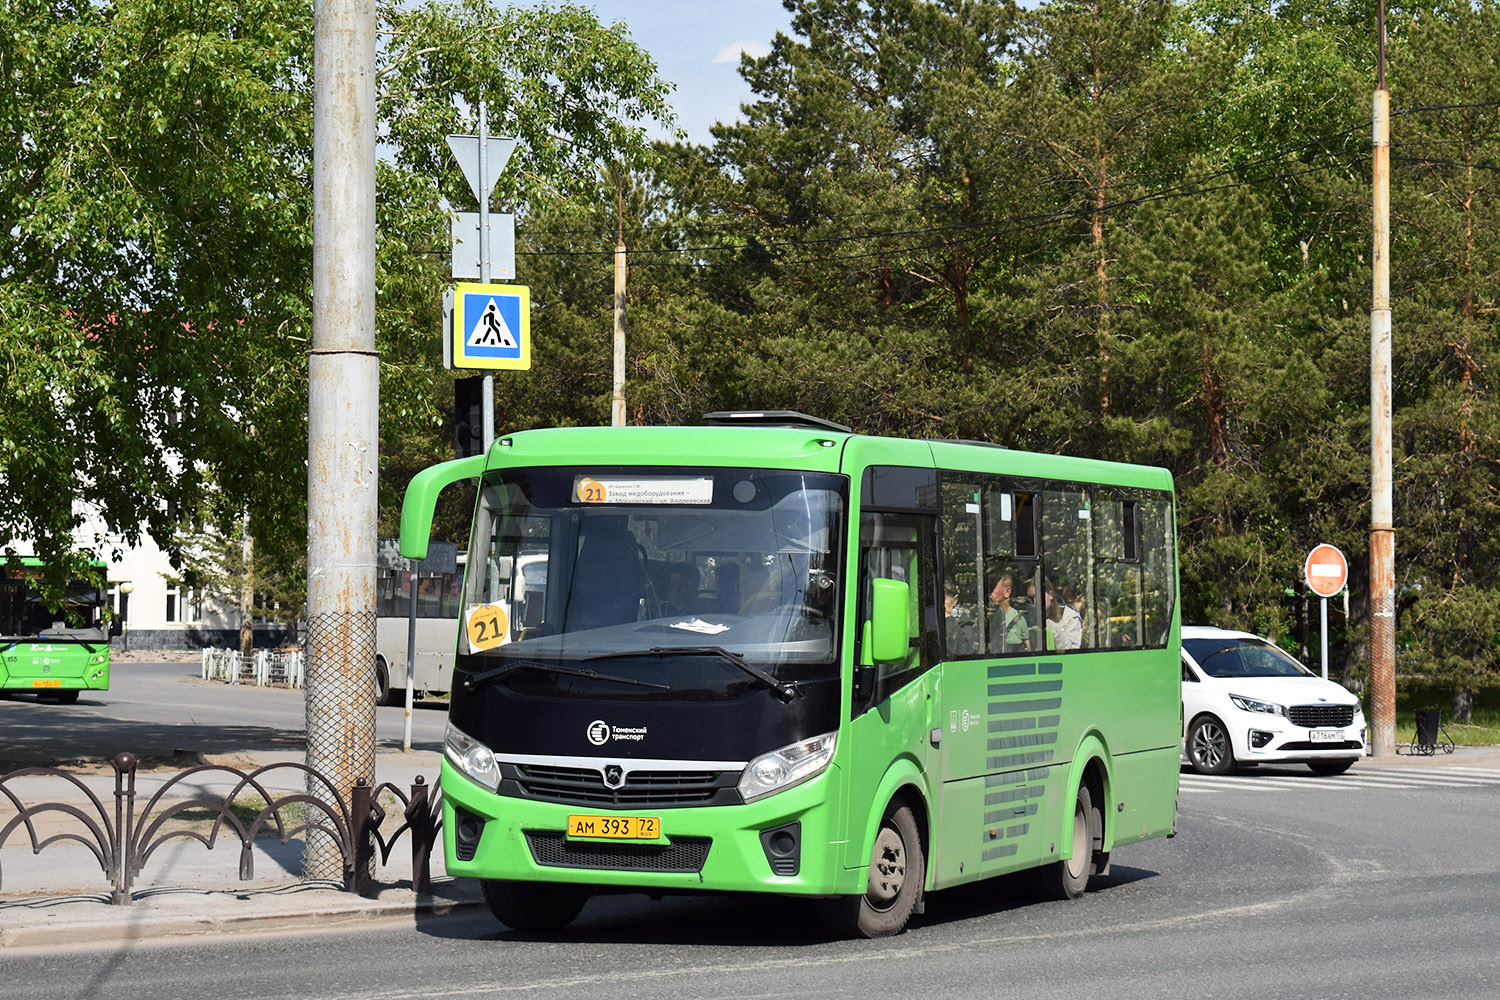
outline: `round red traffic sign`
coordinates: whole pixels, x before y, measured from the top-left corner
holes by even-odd
[[[1317,595],[1324,598],[1334,596],[1344,589],[1348,578],[1348,565],[1345,556],[1337,547],[1327,544],[1319,544],[1308,554],[1304,568],[1304,575],[1309,588]]]

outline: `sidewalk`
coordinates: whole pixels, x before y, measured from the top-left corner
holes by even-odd
[[[164,841],[144,862],[132,886],[132,902],[111,905],[112,886],[92,848],[74,840],[59,840],[33,855],[26,829],[15,829],[0,848],[0,949],[79,943],[94,944],[222,932],[268,932],[451,911],[482,904],[477,881],[445,876],[440,844],[430,859],[431,893],[413,892],[410,834],[402,834],[385,865],[378,855],[369,897],[343,891],[335,882],[301,881],[302,839],[282,843],[274,836],[257,838],[250,855],[252,879],[240,881],[241,843],[233,828],[222,829],[212,851],[193,838]],[[90,817],[98,815],[94,805],[74,781],[55,777],[14,779],[8,786],[28,805],[60,801]],[[430,785],[437,780],[439,754],[428,752],[378,754],[376,778],[407,791],[419,774]],[[55,810],[36,817],[39,838],[75,834],[88,838],[87,828],[70,814]],[[107,770],[76,776],[97,798],[112,823],[114,812],[114,773]],[[274,797],[303,791],[304,772],[288,769],[267,774],[266,789]],[[137,773],[137,811],[175,773],[170,771]],[[165,801],[174,803],[219,786],[210,772],[174,789]],[[301,753],[266,753],[235,761],[245,770],[277,762],[302,762]],[[11,803],[0,796],[0,829],[16,815]],[[390,837],[402,819],[388,815],[381,832]],[[197,829],[206,837],[212,825],[205,821]]]

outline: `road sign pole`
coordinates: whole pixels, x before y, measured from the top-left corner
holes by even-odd
[[[1321,656],[1322,676],[1324,680],[1328,680],[1328,599],[1324,597],[1320,599],[1321,605]]]
[[[478,165],[479,187],[482,195],[479,199],[480,231],[479,249],[480,257],[480,284],[489,284],[491,277],[491,262],[489,256],[489,198],[487,104],[482,99],[479,103],[478,136]],[[487,455],[494,439],[494,380],[492,372],[486,371],[483,377],[482,402],[482,439],[483,453]]]

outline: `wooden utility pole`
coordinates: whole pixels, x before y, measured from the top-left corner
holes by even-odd
[[[626,410],[624,394],[625,373],[626,293],[628,268],[627,249],[623,239],[623,177],[617,177],[617,242],[614,258],[614,325],[613,348],[613,384],[611,414],[611,426],[624,426],[626,422]]]
[[[1373,246],[1371,330],[1371,449],[1372,491],[1370,545],[1370,596],[1371,624],[1373,753],[1378,756],[1395,755],[1395,623],[1392,427],[1392,324],[1389,281],[1389,187],[1390,97],[1385,75],[1385,8],[1382,0],[1377,13],[1377,85],[1373,101]]]

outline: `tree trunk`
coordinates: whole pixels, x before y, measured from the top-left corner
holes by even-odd
[[[1473,703],[1473,692],[1470,686],[1459,686],[1453,690],[1451,702],[1451,718],[1453,722],[1466,724],[1472,721]]]

